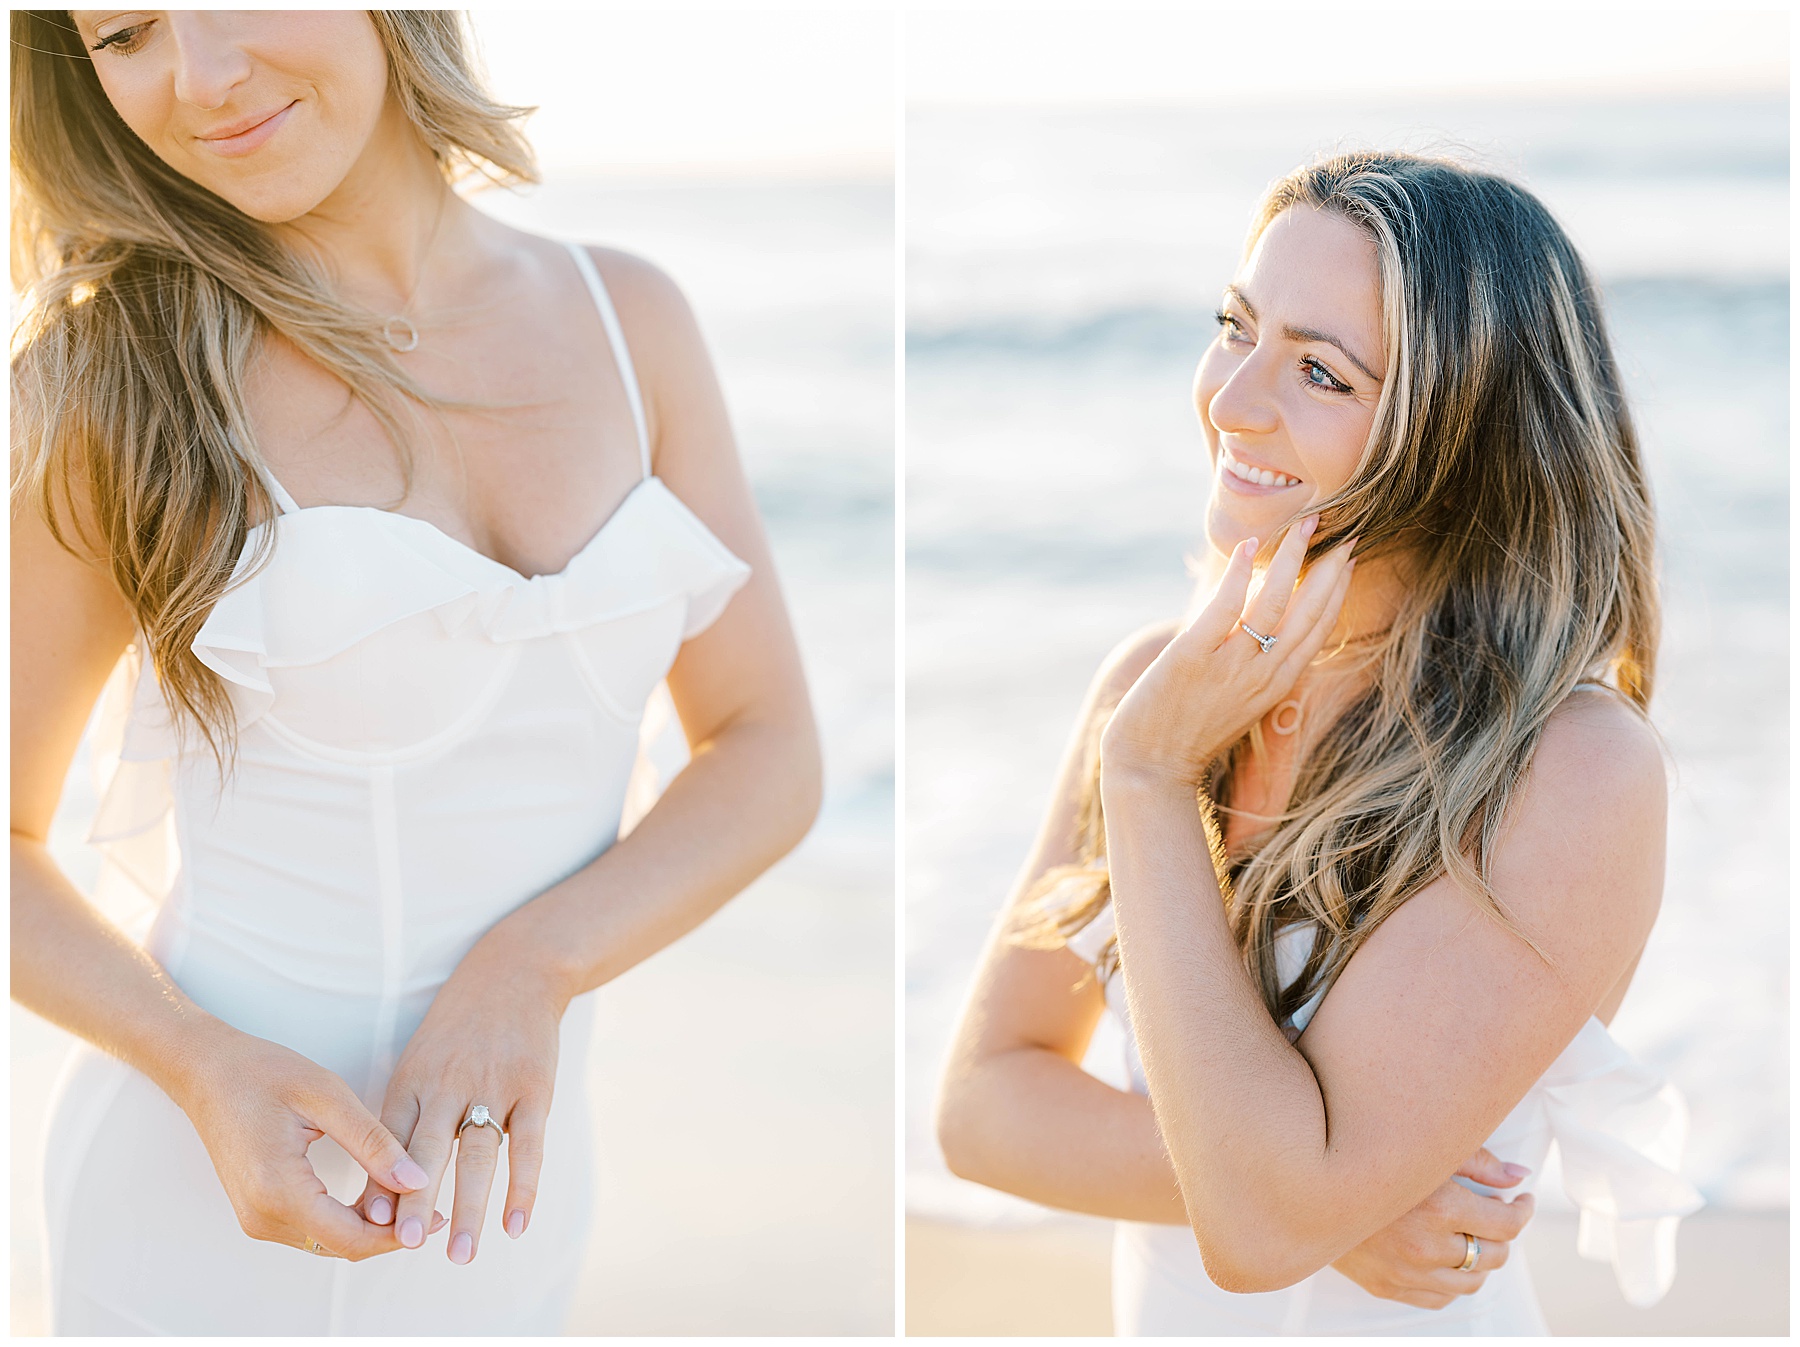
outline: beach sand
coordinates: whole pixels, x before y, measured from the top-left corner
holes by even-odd
[[[1603,1336],[1750,1335],[1785,1336],[1788,1330],[1788,1213],[1705,1211],[1681,1223],[1677,1279],[1666,1299],[1649,1310],[1632,1309],[1619,1295],[1608,1267],[1574,1257],[1576,1217],[1570,1212],[1540,1211],[1522,1238],[1547,1319],[1557,1335]],[[906,1324],[908,1336],[979,1335],[1089,1336],[1110,1334],[1110,1229],[1106,1222],[1067,1217],[1023,1228],[976,1228],[911,1217],[907,1222]]]

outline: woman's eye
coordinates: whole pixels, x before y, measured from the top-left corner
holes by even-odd
[[[1247,333],[1240,322],[1233,315],[1221,310],[1215,313],[1215,318],[1222,330],[1224,338],[1228,341],[1248,340]]]
[[[89,49],[91,53],[109,50],[121,55],[129,55],[138,50],[142,43],[143,35],[148,31],[150,24],[144,23],[127,27],[101,38]]]
[[[1321,363],[1310,357],[1304,357],[1300,363],[1302,381],[1312,387],[1333,392],[1347,392],[1351,391],[1348,385],[1339,380]]]

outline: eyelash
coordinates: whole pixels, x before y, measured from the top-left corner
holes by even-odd
[[[1352,389],[1335,376],[1329,368],[1312,356],[1304,356],[1297,362],[1297,369],[1302,374],[1301,382],[1305,387],[1336,394],[1351,393]],[[1249,339],[1241,323],[1232,315],[1222,309],[1215,312],[1214,316],[1219,325],[1231,335],[1243,339]],[[1323,375],[1328,382],[1321,384],[1308,376],[1314,371]]]
[[[147,22],[125,28],[102,39],[89,48],[91,54],[110,49],[120,56],[129,56],[139,49],[140,43],[138,39],[151,26]]]

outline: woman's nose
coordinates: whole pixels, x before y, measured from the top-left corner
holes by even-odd
[[[169,12],[168,19],[175,52],[174,94],[179,100],[202,110],[211,111],[225,106],[234,88],[249,78],[252,69],[249,57],[210,11]]]
[[[1274,382],[1276,371],[1270,368],[1271,362],[1254,351],[1239,362],[1213,394],[1205,409],[1209,420],[1220,432],[1253,434],[1274,432],[1279,421]]]

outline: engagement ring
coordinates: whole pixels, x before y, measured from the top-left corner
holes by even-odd
[[[1245,623],[1240,621],[1239,625],[1242,630],[1256,640],[1261,648],[1262,653],[1268,653],[1276,643],[1277,639],[1274,635],[1264,635],[1252,629]]]
[[[471,1107],[467,1116],[458,1128],[458,1138],[466,1128],[473,1126],[482,1127],[491,1127],[504,1137],[504,1130],[500,1123],[492,1118],[488,1108],[484,1105],[476,1104]]]

